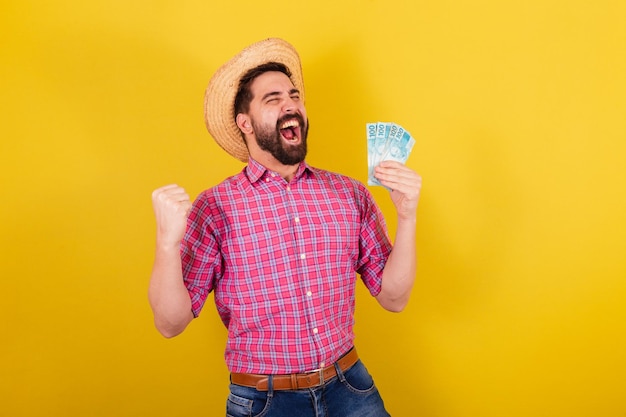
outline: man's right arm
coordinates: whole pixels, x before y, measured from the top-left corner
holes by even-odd
[[[192,320],[193,316],[189,294],[183,280],[180,252],[180,245],[186,229],[187,217],[192,204],[184,189],[176,185],[168,185],[153,191],[152,200],[157,226],[156,247],[155,258],[148,293],[149,301],[153,312],[155,325],[160,333],[166,337],[173,337],[181,333]]]

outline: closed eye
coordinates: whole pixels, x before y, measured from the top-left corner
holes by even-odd
[[[266,103],[275,103],[279,100],[281,99],[281,92],[277,91],[273,91],[266,94],[262,97],[262,101]],[[293,89],[289,91],[289,95],[292,100],[296,100],[296,101],[300,100],[300,94],[299,90],[295,89]]]
[[[277,91],[276,91],[265,94],[262,98],[262,101],[267,103],[272,102],[274,102],[279,99],[279,97],[281,93]]]

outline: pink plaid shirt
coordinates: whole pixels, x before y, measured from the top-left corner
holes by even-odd
[[[216,307],[228,331],[225,359],[230,372],[269,374],[283,374],[310,371],[332,363],[353,346],[353,332],[356,273],[374,296],[381,291],[382,272],[391,248],[383,217],[368,190],[359,182],[341,175],[313,168],[303,162],[289,184],[280,176],[251,159],[249,165],[239,174],[200,194],[193,205],[181,249],[184,279],[191,298],[194,316],[198,316],[209,293],[213,290]]]

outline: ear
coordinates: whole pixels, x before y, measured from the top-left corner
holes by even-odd
[[[239,129],[241,130],[244,135],[247,135],[253,133],[253,130],[250,117],[246,114],[242,113],[238,113],[236,117],[236,123]]]

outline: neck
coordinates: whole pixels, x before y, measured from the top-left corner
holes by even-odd
[[[300,164],[295,164],[297,165],[289,166],[281,166],[284,167],[280,170],[276,170],[281,176],[283,178],[288,182],[290,182],[293,178],[298,169],[299,165]]]
[[[294,176],[298,169],[299,164],[291,165],[285,165],[276,160],[273,156],[265,154],[261,155],[251,155],[253,159],[254,159],[262,165],[269,170],[276,172],[284,179],[288,182],[290,182]]]

